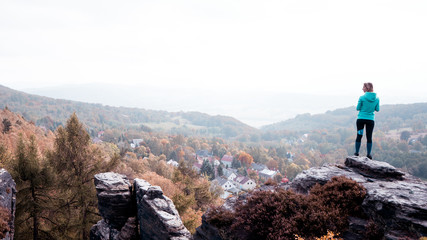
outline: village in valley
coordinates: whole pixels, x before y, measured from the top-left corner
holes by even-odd
[[[207,150],[198,150],[195,154],[196,161],[192,166],[194,170],[203,175],[209,175],[212,185],[216,185],[221,187],[223,191],[221,198],[225,199],[231,196],[237,195],[243,191],[245,192],[255,189],[259,183],[268,181],[269,179],[277,181],[278,180],[282,183],[288,183],[289,180],[285,177],[281,177],[279,170],[270,170],[265,164],[252,163],[248,166],[246,166],[232,156],[227,154],[223,155],[220,160],[219,157],[215,156]],[[180,164],[171,158],[167,163],[176,167]]]
[[[238,155],[234,156],[228,152],[221,157],[213,154],[213,151],[199,149],[192,153],[188,157],[191,168],[202,176],[206,176],[211,183],[211,189],[222,188],[222,193],[221,198],[225,199],[231,196],[235,196],[248,191],[252,190],[269,181],[277,183],[285,184],[289,182],[288,176],[281,174],[278,168],[269,168],[266,164],[258,163],[254,160],[252,156],[244,152],[240,152]],[[120,148],[126,148],[132,151],[136,151],[139,147],[144,146],[150,150],[143,138],[136,138],[116,144]],[[166,162],[168,165],[178,168],[179,162],[171,156]],[[94,143],[101,143],[104,136],[104,131],[100,131],[93,140]],[[303,143],[309,134],[304,134],[301,138],[287,143],[292,144]],[[286,152],[285,161],[292,164],[294,156],[291,152]],[[173,137],[168,138],[172,141]]]

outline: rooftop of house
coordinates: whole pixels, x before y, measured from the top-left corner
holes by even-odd
[[[237,176],[234,172],[230,171],[224,171],[224,176],[228,177],[227,178],[234,174],[236,176]]]
[[[220,186],[222,186],[228,182],[230,180],[221,177],[217,177],[216,179],[215,177],[215,181],[217,181]]]
[[[239,183],[243,185],[244,184],[250,181],[251,181],[251,179],[247,177],[244,177]]]
[[[197,156],[208,157],[213,155],[207,150],[197,150],[196,153]]]
[[[222,161],[228,162],[232,162],[233,160],[233,156],[229,155],[224,155],[221,160]]]
[[[253,163],[251,164],[251,168],[258,171],[261,171],[268,168],[263,164]]]
[[[197,162],[193,164],[193,166],[199,168],[199,170],[202,166],[203,165]]]
[[[272,176],[278,173],[275,171],[273,171],[268,169],[264,169],[258,173],[262,174]]]

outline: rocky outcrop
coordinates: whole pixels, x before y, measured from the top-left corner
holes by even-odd
[[[94,180],[97,192],[99,213],[104,218],[93,226],[90,233],[90,240],[99,240],[138,239],[138,232],[136,220],[135,202],[132,193],[132,186],[126,176],[115,173],[109,172],[95,175]]]
[[[204,214],[202,217],[202,224],[196,229],[196,233],[194,235],[194,239],[197,240],[223,240],[219,232],[220,230],[216,227],[210,224],[206,221],[206,217]]]
[[[191,239],[191,233],[186,229],[181,220],[179,214],[171,200],[164,195],[160,187],[156,186],[151,186],[147,181],[139,179],[135,179],[134,184],[135,188],[138,212],[138,217],[141,235],[141,239],[149,239],[158,240],[165,239],[180,240]]]
[[[139,239],[138,237],[137,222],[135,217],[131,217],[120,230],[113,228],[103,219],[101,220],[95,225],[91,228],[90,239],[103,240],[135,240]]]
[[[126,176],[115,173],[109,172],[95,175],[95,183],[98,199],[98,205],[99,211],[103,219],[93,226],[90,233],[91,240],[123,240],[128,239],[133,240],[140,239],[149,240],[164,239],[183,240],[192,238],[190,232],[185,228],[175,207],[172,201],[164,195],[160,187],[156,186],[152,186],[144,180],[139,179],[135,179],[133,188]]]
[[[385,162],[377,161],[373,161],[365,157],[364,158],[354,157],[348,157],[345,161],[345,165],[350,168],[354,171],[364,176],[365,177],[378,179],[389,180],[393,181],[394,180],[403,180],[404,173],[396,169],[396,168]]]
[[[345,161],[345,166],[337,165],[327,165],[322,167],[309,169],[298,175],[290,186],[297,191],[306,193],[314,184],[318,183],[322,184],[328,181],[334,176],[345,176],[352,179],[361,184],[367,189],[367,195],[362,205],[363,210],[367,215],[385,228],[385,236],[389,239],[398,239],[404,235],[408,239],[418,239],[418,235],[427,236],[427,183],[408,174],[405,174],[392,166],[384,162],[374,161],[364,157],[348,157]],[[355,223],[349,222],[355,226],[360,224]],[[363,227],[360,230],[362,233],[365,229]]]
[[[404,182],[404,173],[387,163],[378,161],[371,160],[365,157],[348,157],[345,161],[345,166],[341,165],[326,165],[322,167],[317,167],[309,169],[297,175],[291,184],[291,188],[302,193],[307,193],[311,187],[318,183],[323,185],[334,176],[345,176],[363,184],[367,182],[381,181],[385,183],[397,182],[403,180]],[[411,179],[410,175],[407,175],[406,179]]]
[[[9,172],[4,169],[0,169],[0,207],[7,212],[3,214],[9,215],[9,219],[7,222],[8,227],[10,230],[4,234],[3,240],[10,240],[14,238],[14,222],[16,206],[16,185]],[[4,220],[6,219],[1,219]]]
[[[345,165],[327,165],[306,170],[297,176],[290,185],[290,188],[297,192],[305,194],[309,192],[311,187],[318,183],[323,185],[335,176],[343,176],[352,179],[366,187],[367,193],[362,205],[362,209],[366,216],[364,219],[353,217],[349,219],[350,226],[348,231],[344,235],[344,239],[365,239],[364,235],[372,221],[381,227],[384,232],[385,239],[419,239],[420,236],[427,236],[427,183],[408,174],[403,173],[392,166],[384,162],[375,161],[364,157],[348,157],[345,161]],[[202,220],[202,225],[196,230],[195,239],[201,239],[205,240],[210,239],[221,239],[218,229]],[[228,209],[232,209],[237,199],[238,198],[234,197],[228,199],[224,205]]]
[[[108,224],[115,228],[119,228],[123,227],[129,217],[134,216],[132,201],[132,186],[126,176],[115,173],[109,172],[95,175],[94,181],[96,188],[98,200],[98,205],[99,211],[101,215],[105,220]]]

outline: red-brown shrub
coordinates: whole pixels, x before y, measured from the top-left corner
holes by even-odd
[[[211,212],[206,216],[209,223],[217,227],[221,230],[228,228],[234,233],[234,237],[240,239],[295,239],[296,234],[304,238],[309,239],[326,235],[329,229],[335,233],[344,232],[348,226],[348,214],[359,213],[359,208],[365,195],[365,189],[354,181],[341,177],[333,179],[323,186],[318,185],[313,188],[310,195],[304,195],[285,190],[278,188],[274,191],[255,191],[244,201],[240,201],[235,206],[235,212],[228,211],[222,208],[218,208]]]
[[[366,195],[366,189],[353,180],[347,178],[343,176],[335,177],[322,186],[318,184],[311,188],[310,193],[311,198],[320,199],[324,204],[328,204],[332,208],[337,208],[341,209],[342,213],[348,215],[356,216],[360,216],[362,212],[360,207]]]
[[[0,239],[2,239],[4,238],[6,233],[11,230],[10,229],[8,223],[10,219],[10,215],[9,211],[5,208],[0,206]]]
[[[273,179],[271,178],[267,180],[264,184],[264,185],[269,186],[277,186],[278,185],[276,181]]]
[[[220,206],[218,207],[213,207],[208,211],[207,215],[207,219],[209,223],[219,228],[228,227],[230,227],[232,224],[235,216],[234,215],[231,211],[226,210],[224,207]]]

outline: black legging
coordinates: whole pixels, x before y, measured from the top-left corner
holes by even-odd
[[[361,142],[361,140],[363,136],[363,131],[365,124],[366,126],[366,131],[367,143],[372,143],[372,135],[375,123],[373,120],[359,119],[358,118],[356,122],[357,130],[357,135],[356,142]]]

